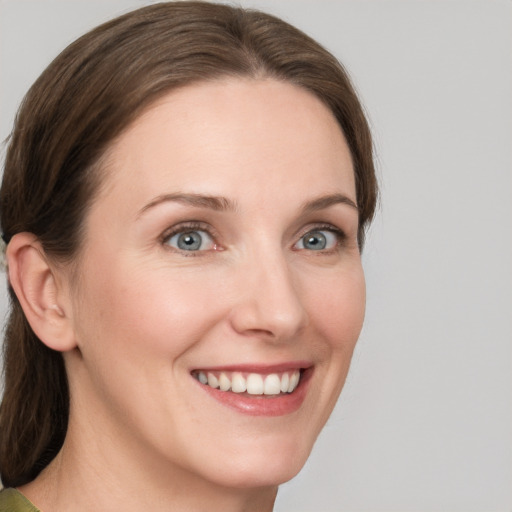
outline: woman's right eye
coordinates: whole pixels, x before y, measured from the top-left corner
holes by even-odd
[[[203,230],[195,229],[193,230],[187,229],[174,234],[166,239],[165,244],[182,251],[186,251],[193,252],[211,250],[215,248],[215,244],[210,234]]]

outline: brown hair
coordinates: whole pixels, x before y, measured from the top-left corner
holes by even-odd
[[[0,217],[5,241],[22,230],[36,234],[47,254],[61,261],[72,260],[80,248],[80,232],[87,209],[99,185],[101,176],[94,166],[112,141],[151,103],[171,89],[195,82],[227,76],[242,77],[268,77],[292,83],[309,90],[326,104],[337,118],[351,151],[355,173],[357,201],[359,209],[359,243],[362,248],[365,228],[374,214],[377,191],[373,162],[371,136],[363,111],[346,72],[336,59],[318,44],[300,31],[275,17],[259,12],[217,4],[184,1],[155,4],[129,13],[97,27],[70,45],[49,66],[29,90],[19,110],[6,156],[4,176],[0,194]],[[35,478],[60,450],[66,433],[69,409],[69,393],[62,355],[46,347],[32,331],[10,286],[11,310],[5,334],[4,359],[5,392],[0,409],[0,475],[5,486],[19,486]]]

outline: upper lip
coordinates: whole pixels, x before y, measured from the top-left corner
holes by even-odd
[[[311,361],[288,361],[290,362],[285,362],[273,364],[257,364],[250,363],[222,365],[217,366],[199,367],[195,368],[191,371],[207,371],[218,372],[222,371],[229,372],[239,372],[264,374],[279,373],[301,369],[306,369],[312,366]]]

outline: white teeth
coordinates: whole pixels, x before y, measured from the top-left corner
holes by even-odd
[[[211,373],[208,373],[208,378],[207,376],[208,381],[208,385],[213,388],[218,388],[219,386],[219,382],[216,376]]]
[[[281,393],[290,393],[294,391],[298,385],[301,375],[300,370],[297,369],[292,372],[285,372],[281,374],[274,373],[265,376],[257,373],[249,373],[246,378],[241,372],[222,372],[216,375],[210,372],[206,373],[202,371],[197,372],[196,377],[202,384],[207,385],[215,389],[220,388],[221,391],[231,391],[235,393],[242,393],[246,392],[251,395],[278,395]]]
[[[264,385],[262,376],[258,374],[250,373],[247,379],[247,393],[254,395],[260,395],[264,393]]]
[[[290,393],[296,388],[299,382],[300,378],[300,372],[296,369],[292,374],[290,378],[290,380],[288,390]]]
[[[237,372],[233,374],[231,387],[233,392],[238,393],[242,393],[246,391],[247,389],[247,385],[246,380],[241,373]]]
[[[231,382],[229,378],[227,377],[225,373],[221,373],[219,379],[219,386],[221,391],[226,391],[230,390],[231,386]]]
[[[278,395],[281,391],[281,382],[277,374],[270,374],[265,378],[264,385],[264,395]]]
[[[284,373],[281,379],[280,391],[284,393],[288,392],[289,386],[289,377],[288,373]]]

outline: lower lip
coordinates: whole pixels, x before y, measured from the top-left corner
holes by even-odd
[[[309,368],[303,372],[298,387],[291,393],[283,394],[275,396],[255,395],[253,397],[228,391],[222,391],[200,383],[197,381],[198,385],[213,398],[222,404],[241,413],[254,416],[281,416],[293,413],[300,408],[305,399],[309,385],[309,381],[313,372],[313,368]]]

